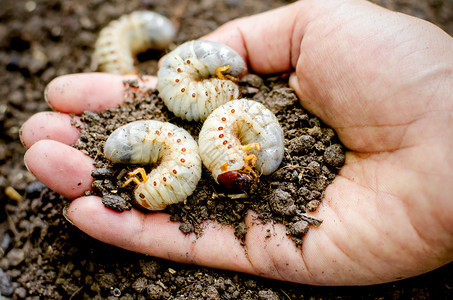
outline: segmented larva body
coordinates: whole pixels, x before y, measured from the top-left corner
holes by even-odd
[[[199,145],[200,155],[204,165],[211,171],[214,179],[228,187],[242,189],[242,184],[247,185],[247,181],[256,180],[258,175],[254,172],[253,167],[260,173],[266,175],[270,174],[276,170],[282,161],[284,152],[283,137],[283,131],[275,115],[263,105],[253,100],[241,99],[231,101],[219,107],[211,113],[204,123],[199,136]]]
[[[113,132],[106,141],[104,148],[105,157],[114,163],[135,164],[143,164],[160,163],[149,174],[145,173],[143,168],[139,168],[129,175],[141,174],[144,182],[133,176],[124,184],[128,184],[132,181],[138,184],[134,192],[136,201],[142,206],[150,210],[161,210],[170,204],[183,201],[193,193],[201,176],[201,163],[197,143],[187,131],[170,123],[151,120],[137,121],[124,125]]]
[[[119,74],[129,74],[134,72],[134,61],[135,55],[148,49],[165,49],[173,39],[175,34],[175,30],[170,20],[159,14],[149,11],[136,11],[111,22],[104,28],[100,31],[99,36],[95,44],[95,48],[93,56],[93,60],[97,65],[97,69],[103,72]]]
[[[161,97],[170,111],[171,111],[177,116],[187,120],[204,120],[214,109],[230,100],[239,98],[240,94],[238,84],[231,79],[236,78],[245,70],[245,64],[241,56],[232,49],[226,45],[209,41],[197,40],[184,43],[166,55],[158,72],[158,85],[157,87]],[[221,71],[225,73],[225,76],[221,75]]]

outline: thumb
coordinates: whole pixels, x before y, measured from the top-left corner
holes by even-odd
[[[203,37],[203,39],[226,44],[232,48],[242,56],[250,69],[255,73],[264,74],[282,73],[291,71],[295,68],[295,64],[299,55],[299,50],[304,30],[304,25],[308,23],[311,15],[306,12],[310,12],[310,4],[314,1],[301,1],[259,14],[230,21],[211,33]]]

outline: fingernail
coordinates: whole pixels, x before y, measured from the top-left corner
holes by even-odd
[[[29,172],[33,174],[33,173],[30,169],[27,163],[27,155],[28,151],[26,151],[24,157],[24,164],[26,168],[28,171]]]
[[[46,86],[44,90],[43,95],[45,101],[52,110],[56,110],[51,103],[49,97],[49,93],[50,87],[55,80],[55,79],[59,79],[58,78],[57,76],[56,78],[52,79]]]
[[[291,74],[289,78],[289,85],[295,92],[301,103],[303,102],[303,94],[301,88],[300,89],[299,79],[296,74],[295,72]]]
[[[45,102],[50,106],[48,107],[52,107],[49,101],[48,96],[49,84],[51,83],[47,84],[44,90],[44,93],[43,94]]]
[[[26,123],[22,124],[19,130],[19,136],[20,142],[21,142],[23,146],[27,148],[23,140],[22,134],[23,132],[23,128],[25,124]]]
[[[66,220],[72,225],[74,225],[74,224],[69,217],[67,213],[68,213],[68,206],[65,206],[63,209],[63,215]]]
[[[289,81],[289,86],[294,89],[294,87],[297,83],[297,77],[295,72],[294,72],[290,74]]]

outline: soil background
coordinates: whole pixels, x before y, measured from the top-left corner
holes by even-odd
[[[65,200],[42,185],[27,171],[23,163],[24,149],[18,137],[21,124],[35,112],[49,110],[42,96],[46,83],[58,75],[91,71],[91,58],[94,42],[100,29],[110,21],[137,9],[150,9],[171,18],[178,28],[175,44],[196,38],[213,30],[230,19],[253,14],[284,5],[293,1],[273,0],[233,0],[167,1],[149,0],[111,1],[89,0],[73,1],[55,0],[25,1],[1,0],[0,27],[0,145],[0,297],[20,299],[89,299],[93,298],[130,299],[188,299],[346,299],[357,298],[388,299],[453,299],[453,265],[449,264],[435,271],[413,278],[392,283],[365,287],[317,287],[273,281],[244,274],[183,265],[130,252],[98,242],[87,236],[65,220],[62,213]],[[453,0],[376,0],[380,5],[425,19],[437,24],[453,35]],[[158,54],[151,51],[138,58],[142,60],[154,58],[141,64],[139,69],[144,73],[155,74]]]

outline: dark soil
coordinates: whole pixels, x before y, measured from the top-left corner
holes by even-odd
[[[410,279],[382,285],[366,287],[315,287],[268,280],[248,275],[179,264],[130,252],[98,242],[82,233],[65,219],[63,212],[67,201],[36,181],[23,164],[24,149],[19,140],[18,134],[21,124],[34,113],[49,109],[42,99],[43,88],[54,77],[65,74],[91,71],[91,54],[98,31],[111,20],[137,9],[150,9],[170,17],[179,28],[175,44],[199,37],[231,19],[281,6],[292,1],[274,0],[243,0],[157,1],[153,0],[109,1],[90,0],[72,1],[55,0],[27,1],[2,0],[0,14],[0,66],[4,69],[0,76],[0,140],[0,195],[2,208],[0,214],[0,292],[2,297],[68,299],[96,298],[127,299],[144,298],[271,299],[300,299],[307,298],[348,299],[359,296],[363,298],[425,298],[444,299],[453,298],[453,268],[451,264],[430,273]],[[287,166],[272,176],[262,179],[273,199],[287,199],[289,194],[297,207],[296,213],[301,219],[293,220],[277,201],[267,211],[273,213],[267,218],[289,223],[303,220],[298,211],[316,209],[317,201],[322,200],[322,190],[329,181],[331,172],[342,161],[336,159],[339,149],[331,132],[327,129],[321,129],[321,135],[311,128],[323,128],[320,120],[307,114],[293,100],[282,104],[286,111],[276,113],[280,121],[293,127],[302,126],[303,133],[285,131],[287,152],[282,166]],[[426,19],[440,25],[449,33],[453,34],[453,0],[377,0],[380,5]],[[248,95],[264,103],[275,93],[292,94],[280,80],[266,78],[263,85],[255,87],[250,83],[243,83]],[[242,215],[244,199],[238,199],[206,215],[221,222],[236,223],[241,233],[240,219]],[[185,224],[183,230],[197,230],[197,224],[189,216],[196,214],[204,216],[206,212],[182,208],[178,212],[171,211]],[[144,61],[139,67],[144,74],[155,74],[159,53],[151,51],[138,57]],[[305,191],[299,190],[307,175],[327,178]],[[289,233],[298,237],[305,229],[305,223],[299,222],[290,227]],[[310,137],[316,138],[314,143],[315,151],[311,158],[300,145],[313,143]],[[234,220],[221,220],[220,213],[237,212],[239,216]],[[206,208],[214,193],[221,194],[214,188],[209,188],[206,195]],[[169,113],[161,106],[160,118],[169,120]],[[145,97],[151,106],[156,96],[151,93]],[[206,183],[211,180],[204,169]],[[261,218],[266,219],[265,211],[261,211]],[[301,119],[288,118],[291,114]]]

